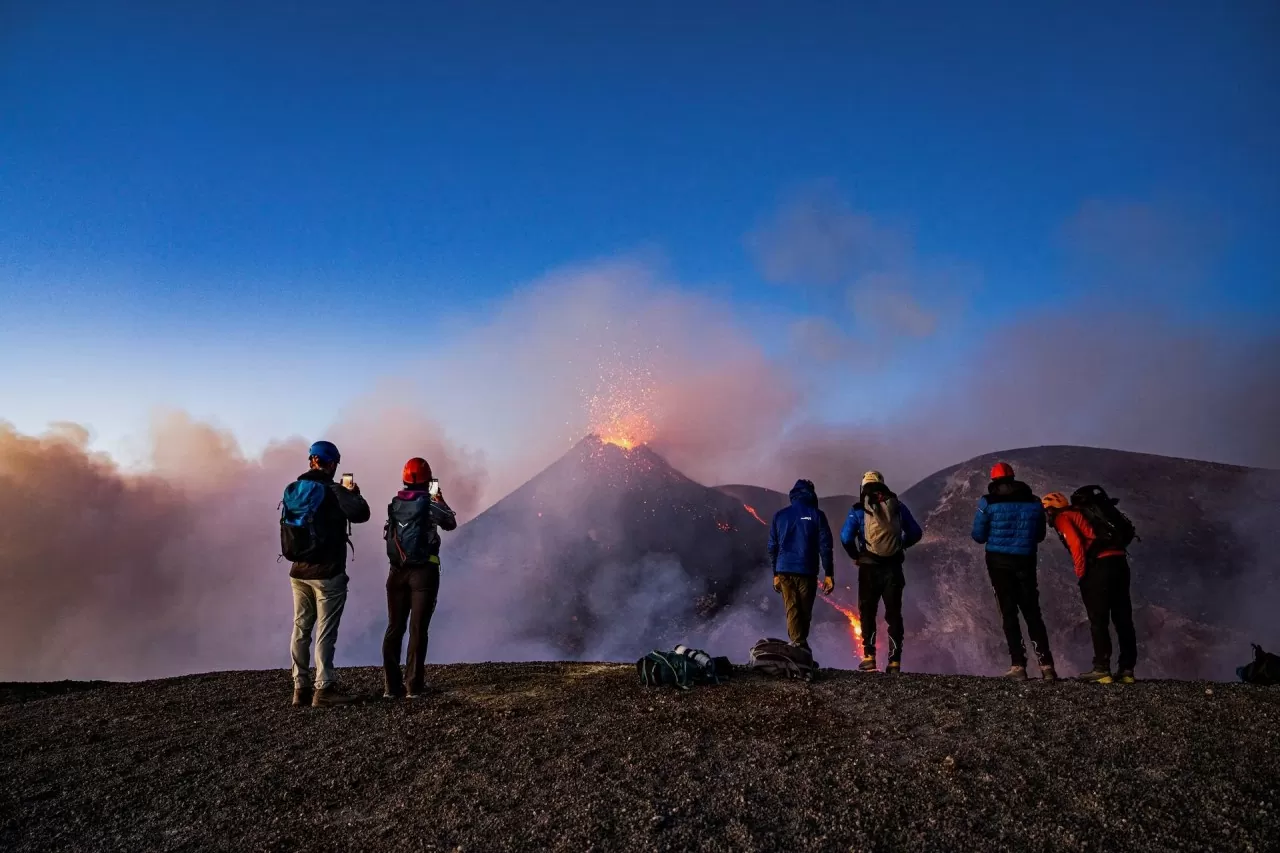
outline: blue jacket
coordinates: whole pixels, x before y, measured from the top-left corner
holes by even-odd
[[[1033,494],[1029,486],[1011,478],[1003,478],[991,482],[987,495],[980,498],[972,527],[972,537],[978,544],[985,544],[988,552],[1012,555],[1029,556],[1037,554],[1037,546],[1046,536],[1046,517],[1040,499]]]
[[[833,577],[833,537],[827,518],[818,507],[818,501],[812,482],[799,480],[789,494],[791,505],[777,512],[773,517],[768,542],[768,553],[775,574],[796,574],[816,576],[820,565],[827,577]]]
[[[898,505],[902,531],[902,542],[903,550],[894,558],[881,558],[867,551],[864,533],[865,511],[861,500],[851,508],[842,529],[841,542],[847,554],[859,565],[874,565],[901,564],[905,558],[905,550],[922,540],[923,531],[906,505],[899,500]],[[892,495],[884,486],[879,487]]]

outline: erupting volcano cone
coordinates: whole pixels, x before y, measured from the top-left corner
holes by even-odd
[[[507,585],[512,591],[510,606],[500,613],[474,614],[476,619],[498,620],[488,639],[497,631],[563,656],[636,656],[657,644],[680,641],[723,610],[750,585],[767,584],[766,531],[738,498],[688,479],[645,445],[628,449],[590,435],[538,475],[463,527],[447,544],[447,561],[469,582]]]

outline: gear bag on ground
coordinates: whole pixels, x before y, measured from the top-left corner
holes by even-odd
[[[671,651],[654,650],[636,662],[637,674],[642,685],[647,687],[670,685],[687,690],[696,684],[719,684],[728,679],[731,669],[731,663],[727,657],[712,657],[704,651],[680,645]]]
[[[819,668],[810,651],[802,647],[791,645],[788,641],[776,638],[766,638],[758,641],[752,648],[750,654],[750,666],[753,670],[769,676],[811,680]]]
[[[1241,681],[1248,683],[1262,685],[1273,685],[1280,684],[1280,656],[1266,652],[1258,644],[1251,644],[1254,651],[1254,660],[1250,664],[1237,668],[1236,672]]]

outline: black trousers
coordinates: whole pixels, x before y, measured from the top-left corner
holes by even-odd
[[[1014,666],[1027,666],[1027,657],[1019,621],[1019,611],[1026,623],[1027,629],[1037,660],[1041,666],[1049,666],[1053,664],[1048,635],[1039,603],[1036,555],[1011,555],[988,552],[986,556],[987,567],[1000,612],[1011,661]]]
[[[418,694],[424,687],[424,667],[428,642],[428,628],[437,603],[440,579],[439,566],[429,565],[420,567],[392,568],[387,579],[388,626],[384,637],[382,649],[386,691],[397,695],[406,692]],[[404,677],[402,678],[399,660],[407,624],[409,633],[408,651]]]
[[[1118,670],[1133,670],[1137,659],[1137,647],[1130,592],[1130,568],[1124,555],[1103,558],[1091,558],[1087,563],[1085,575],[1079,582],[1082,597],[1088,616],[1094,652],[1094,669],[1109,672],[1112,649],[1110,626],[1114,624],[1119,647]]]
[[[901,563],[877,565],[858,565],[858,580],[859,617],[862,625],[864,655],[873,658],[876,654],[877,613],[879,602],[883,599],[890,644],[889,662],[900,662],[904,635],[904,625],[902,613],[902,602],[905,580]]]

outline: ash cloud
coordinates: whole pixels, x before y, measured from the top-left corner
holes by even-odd
[[[59,425],[40,436],[26,436],[0,421],[0,586],[0,679],[43,680],[63,678],[135,679],[214,669],[277,667],[286,661],[291,605],[287,566],[274,560],[279,551],[276,508],[283,486],[306,468],[306,439],[293,439],[271,444],[259,458],[246,458],[232,435],[177,412],[157,414],[151,433],[152,467],[144,474],[126,473],[106,456],[89,451],[89,430],[77,425]],[[409,448],[435,450],[432,462],[454,487],[450,495],[463,513],[474,513],[484,473],[477,460],[437,440],[431,424],[396,411],[372,424],[356,419],[335,427],[334,435],[347,436],[352,469],[386,472],[364,487],[374,508],[392,489]],[[341,630],[356,633],[379,620],[384,610],[380,588],[383,546],[374,522],[357,529],[352,600]]]

